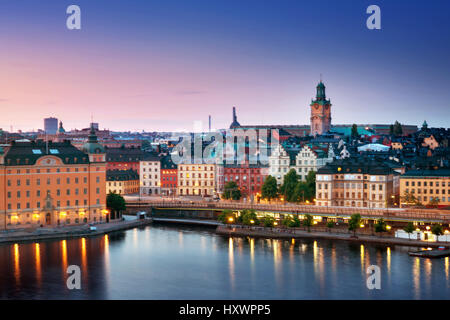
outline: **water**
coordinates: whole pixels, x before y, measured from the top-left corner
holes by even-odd
[[[94,238],[65,240],[0,246],[0,299],[7,299],[450,299],[449,258],[433,260],[411,257],[406,253],[411,248],[396,246],[391,247],[322,240],[277,240],[218,236],[209,228],[155,225]],[[381,290],[368,290],[366,286],[366,267],[374,263],[381,268]],[[68,265],[79,265],[82,272],[81,290],[68,290],[66,284]]]

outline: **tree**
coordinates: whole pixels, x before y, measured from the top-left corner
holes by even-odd
[[[394,135],[394,126],[392,123],[389,128],[389,135],[392,136]]]
[[[311,200],[313,197],[313,193],[312,195],[311,190],[306,182],[300,181],[299,181],[296,186],[294,192],[294,197],[297,202],[304,202],[307,200]]]
[[[352,230],[355,237],[356,234],[356,230],[360,227],[361,221],[361,215],[359,214],[353,214],[348,222],[348,228],[351,232]]]
[[[278,191],[277,182],[275,178],[270,175],[269,174],[265,180],[261,190],[262,190],[262,198],[269,199],[267,200],[275,199],[278,195]]]
[[[314,171],[309,171],[306,178],[306,182],[308,187],[310,191],[311,198],[309,199],[311,200],[315,197],[316,191],[316,172]]]
[[[384,220],[385,219],[379,218],[374,226],[375,228],[375,232],[380,233],[380,237],[382,232],[386,232],[387,228],[387,226]]]
[[[223,198],[225,199],[240,200],[241,196],[241,192],[238,186],[235,181],[231,181],[227,183],[226,183],[224,187],[224,189]]]
[[[358,128],[356,124],[353,124],[351,128],[351,136],[354,140],[355,139],[359,138]]]
[[[252,210],[243,210],[241,214],[242,223],[245,225],[254,225],[259,223],[255,210],[251,209]]]
[[[412,222],[408,222],[408,224],[402,229],[407,233],[408,233],[409,240],[410,238],[411,240],[410,236],[414,231],[415,230],[414,225]]]
[[[405,204],[410,205],[421,205],[420,201],[413,195],[415,194],[410,193],[405,191],[403,196],[400,197],[401,201]]]
[[[274,225],[275,220],[274,218],[269,216],[264,216],[262,220],[264,227],[273,227]]]
[[[436,241],[438,238],[438,236],[440,236],[444,234],[443,229],[444,228],[440,225],[438,224],[434,224],[436,225],[433,225],[431,229],[432,233],[436,236]]]
[[[280,189],[280,191],[284,196],[285,200],[289,202],[293,202],[297,201],[295,191],[295,189],[299,181],[299,177],[295,169],[291,169],[284,177],[283,183]]]
[[[440,202],[439,198],[437,197],[430,197],[430,202],[429,200],[428,206],[433,208],[437,208]]]
[[[313,222],[313,217],[309,214],[305,214],[303,221],[303,226],[307,227],[308,232],[310,232],[310,227],[312,226]]]
[[[282,220],[282,224],[287,227],[298,227],[302,224],[301,223],[297,216],[293,217],[295,218],[287,217]]]
[[[328,221],[326,225],[326,228],[327,226],[329,233],[331,230],[335,225],[335,223],[331,221]]]
[[[226,223],[231,223],[235,221],[235,216],[231,210],[225,209],[227,210],[223,210],[221,214],[218,217],[218,221],[219,221],[225,224]],[[232,218],[232,220],[229,219]]]
[[[120,213],[125,210],[126,210],[126,203],[123,197],[119,194],[113,193],[109,193],[107,196],[106,203],[107,207],[110,211],[112,214],[111,218],[113,219],[120,216]]]
[[[399,136],[401,136],[403,133],[402,125],[397,121],[395,121],[394,126],[394,135]]]

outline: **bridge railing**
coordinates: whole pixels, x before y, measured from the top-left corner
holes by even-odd
[[[286,212],[300,214],[313,214],[333,216],[349,216],[355,213],[358,213],[365,217],[385,217],[423,220],[425,219],[435,221],[450,222],[450,212],[445,210],[429,209],[412,209],[408,208],[400,209],[384,209],[386,208],[375,209],[347,207],[327,207],[311,205],[283,204],[264,204],[227,202],[223,201],[217,202],[193,201],[173,200],[158,200],[156,201],[128,201],[127,206],[132,208],[141,207],[180,208],[185,208],[214,209],[219,210],[226,209],[235,210],[252,209],[260,211]]]

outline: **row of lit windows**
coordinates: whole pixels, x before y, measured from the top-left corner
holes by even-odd
[[[141,164],[144,166],[159,166],[160,162],[156,161],[151,162],[145,161],[141,161]]]
[[[22,209],[31,209],[31,205],[30,202],[26,202],[24,207],[22,207],[21,203],[17,203],[15,208],[13,208],[19,210]],[[71,200],[67,200],[65,204],[66,204],[67,207],[70,207],[72,203],[74,206],[78,206],[80,205],[80,201],[78,199],[71,202]],[[56,201],[56,206],[57,208],[61,207],[61,201],[57,200],[59,201]],[[11,202],[10,204],[9,202],[7,206],[8,210],[13,210]],[[41,208],[41,202],[36,202],[36,207],[34,208]],[[85,198],[83,201],[83,205],[87,206],[87,201]],[[100,204],[100,199],[96,199],[96,204]]]
[[[154,179],[159,180],[159,176],[157,175],[152,176],[154,175],[148,175],[147,177],[147,174],[144,174],[143,177],[143,179]]]
[[[20,158],[17,158],[15,162],[16,165],[24,164],[26,165],[30,164],[30,160],[27,158],[23,159],[25,160],[23,161],[22,162]],[[78,163],[79,158],[74,157],[73,160],[74,163]],[[7,159],[7,164],[10,165],[12,164],[12,159]],[[86,162],[88,158],[84,157],[80,160],[82,160],[82,162]],[[66,157],[65,160],[66,163],[68,163],[70,158]]]
[[[418,194],[422,194],[421,193],[425,194],[429,193],[430,194],[446,194],[446,189],[442,189],[440,192],[440,189],[422,189],[418,188],[417,191]],[[416,189],[411,189],[411,193],[413,194],[416,193]],[[409,193],[410,190],[407,187],[405,190],[406,193]],[[450,194],[450,188],[447,192],[447,194]]]
[[[192,177],[190,173],[186,173],[186,178],[201,178],[202,177],[202,173],[198,173],[196,177],[196,174],[194,173],[192,173]],[[204,178],[208,178],[207,173],[204,173],[203,176]],[[210,178],[214,178],[214,174],[212,173],[210,173]],[[180,178],[183,178],[183,173],[180,173]]]
[[[77,177],[72,180],[69,178],[70,177],[66,178],[66,183],[69,184],[73,181],[76,184],[80,183],[79,182],[79,178]],[[52,178],[48,178],[47,177],[46,182],[47,185],[51,185],[53,180]],[[26,178],[25,183],[26,186],[30,186],[31,182],[31,180]],[[21,186],[22,180],[18,179],[16,181],[16,186]],[[41,179],[36,179],[35,181],[36,185],[41,185]],[[12,186],[12,180],[7,179],[7,186]],[[56,178],[56,184],[61,184],[61,178]],[[83,177],[83,183],[87,184],[88,180],[87,177]],[[96,177],[96,183],[100,183],[100,177]]]
[[[192,186],[208,186],[208,181],[192,181]],[[182,180],[180,182],[180,186],[190,186],[190,181],[186,181]],[[209,181],[209,185],[212,186],[214,186],[214,181]]]
[[[377,208],[381,208],[385,207],[384,203],[371,203],[356,201],[336,201],[336,204],[334,204],[338,206],[357,207],[366,207]],[[317,205],[322,206],[328,206],[328,202],[317,202]]]
[[[450,197],[447,197],[443,196],[442,198],[438,197],[429,197],[429,199],[430,203],[433,199],[438,200],[442,202],[450,202]],[[426,196],[424,196],[423,199],[424,202],[426,202],[428,201],[428,197]],[[419,196],[417,197],[418,201],[422,201],[422,196]]]
[[[31,173],[48,173],[55,172],[60,173],[61,171],[62,173],[61,168],[52,169],[48,168],[46,169],[41,171],[41,169],[28,169],[24,170],[24,173],[30,174]],[[22,172],[22,170],[21,169],[17,169],[16,172],[16,174],[21,174]],[[71,168],[67,168],[63,171],[67,172],[71,172]],[[79,172],[79,169],[82,169],[80,168],[74,168],[74,172]],[[13,170],[7,170],[7,174],[13,174],[12,171]],[[84,173],[85,172],[87,172],[87,168],[83,168]]]
[[[207,189],[198,189],[192,190],[190,191],[189,189],[183,190],[185,189],[180,189],[179,191],[180,195],[210,195],[213,193],[208,191]]]
[[[362,199],[362,193],[357,193],[357,194],[353,192],[353,193],[346,192],[345,194],[345,198],[344,197],[344,193],[336,193],[334,194],[335,198],[353,199]],[[378,195],[378,197],[374,194],[372,194],[372,200],[378,200],[380,201],[384,199],[384,196],[381,194]],[[326,193],[318,193],[317,199],[328,199],[328,194]],[[368,197],[367,193],[364,193],[364,199],[368,199]]]
[[[175,174],[176,175],[177,174],[177,170],[170,170],[172,171],[167,170],[163,170],[162,173],[163,174]]]
[[[229,181],[233,181],[233,176],[225,176],[224,181],[225,179],[225,182]],[[261,177],[259,176],[258,175],[256,180],[259,184],[261,181]],[[236,175],[234,181],[238,182],[240,179],[240,177]],[[243,177],[242,175],[242,180],[246,181],[247,180],[247,176],[245,174]],[[253,177],[250,179],[252,183],[255,181]]]
[[[444,187],[446,186],[446,182],[442,181],[443,182],[437,181],[423,181],[423,186],[425,187],[429,186],[430,187],[436,186],[434,187],[440,187],[438,186]],[[405,186],[412,186],[412,187],[416,186],[416,181],[405,181]],[[420,187],[422,186],[422,182],[421,181],[417,181],[417,186]],[[447,184],[448,187],[450,187],[450,180]]]
[[[139,181],[135,180],[128,180],[130,181],[123,182],[123,184],[126,185],[138,185],[139,183]],[[122,183],[122,182],[114,182],[116,181],[112,182],[110,181],[109,183],[108,181],[108,186],[122,186]]]
[[[214,166],[180,166],[179,170],[182,171],[194,171],[198,170],[203,171],[212,171],[214,170]]]
[[[334,186],[337,189],[343,189],[344,187],[347,189],[361,189],[363,185],[364,187],[364,189],[368,189],[368,184],[364,183],[365,184],[345,183],[335,183]],[[376,191],[377,187],[375,186],[378,185],[378,189],[379,191],[383,191],[384,189],[384,185],[382,184],[372,184],[371,187],[372,191]],[[318,182],[317,187],[318,189],[322,189],[322,184]],[[324,189],[328,189],[328,184],[324,184]]]
[[[25,190],[25,195],[28,199],[30,197],[31,193],[28,189],[26,192]],[[23,191],[17,191],[16,193],[16,197],[19,198],[21,198],[22,192]],[[74,189],[74,195],[79,195],[79,189],[78,188]],[[61,196],[61,191],[62,190],[58,189],[56,191],[56,196]],[[41,196],[41,190],[36,190],[36,196],[39,197]],[[12,198],[12,192],[10,191],[7,192],[7,197],[10,198]],[[71,195],[71,189],[66,189],[66,195]],[[84,187],[83,192],[86,195],[88,193],[88,189]],[[99,194],[100,192],[100,188],[96,188],[96,193]],[[48,191],[47,189],[47,193],[50,193],[49,189]]]

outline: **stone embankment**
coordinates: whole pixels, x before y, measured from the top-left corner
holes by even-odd
[[[301,238],[318,239],[341,240],[362,243],[376,243],[386,245],[400,245],[418,247],[438,247],[442,246],[446,247],[450,247],[450,243],[403,239],[383,236],[385,237],[366,235],[358,235],[354,236],[350,233],[345,234],[341,233],[325,232],[318,232],[313,230],[309,232],[305,230],[297,229],[273,228],[256,227],[236,225],[222,225],[217,227],[216,233],[224,235],[235,236],[246,236],[270,238],[293,239]]]
[[[91,237],[106,234],[111,232],[124,230],[147,225],[152,223],[152,219],[146,218],[148,219],[138,220],[137,219],[131,220],[118,221],[107,223],[95,224],[96,230],[91,230],[90,225],[72,226],[49,228],[25,229],[23,230],[0,232],[0,244],[5,243],[13,243],[48,240],[77,238],[82,237]]]

